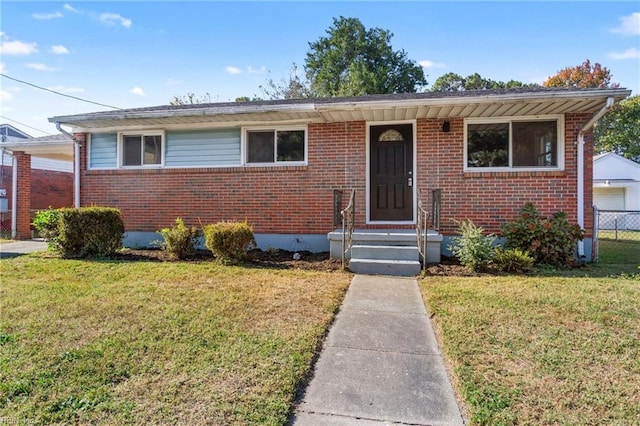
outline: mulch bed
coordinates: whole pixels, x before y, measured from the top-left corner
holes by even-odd
[[[299,269],[323,271],[341,271],[341,259],[331,259],[328,252],[314,253],[306,251],[294,252],[282,250],[272,250],[266,251],[252,250],[248,259],[243,266],[251,267],[281,269]],[[109,256],[113,259],[127,261],[144,261],[167,262],[176,261],[164,251],[159,249],[126,249],[117,255]],[[481,274],[471,272],[460,264],[455,258],[443,257],[441,263],[427,265],[425,275],[449,276],[477,276]],[[185,260],[194,262],[213,261],[214,257],[209,250],[200,250]],[[298,260],[293,259],[296,253],[300,256]]]

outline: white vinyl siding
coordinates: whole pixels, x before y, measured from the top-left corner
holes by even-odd
[[[95,133],[91,134],[90,143],[89,166],[90,169],[112,169],[117,167],[117,133],[107,133],[103,134]]]
[[[240,145],[240,129],[225,129],[221,130],[193,131],[167,131],[166,139],[165,166],[175,168],[239,166],[241,162]]]

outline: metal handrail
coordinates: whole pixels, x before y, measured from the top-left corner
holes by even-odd
[[[421,193],[418,189],[418,208],[416,226],[417,239],[418,253],[422,257],[423,263],[423,271],[426,270],[427,258],[427,245],[428,235],[427,224],[429,216],[429,212],[423,207],[423,203],[421,197]]]
[[[348,205],[345,209],[341,210],[342,222],[342,270],[346,269],[346,253],[351,249],[353,232],[355,227],[355,189],[352,189]],[[346,236],[348,231],[348,237]]]

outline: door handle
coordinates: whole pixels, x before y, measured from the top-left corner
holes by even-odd
[[[408,180],[407,185],[408,187],[412,187],[412,183],[413,183],[412,177],[409,177]]]

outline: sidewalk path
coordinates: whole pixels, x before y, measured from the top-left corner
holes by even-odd
[[[407,424],[416,425],[463,425],[464,423],[442,360],[431,324],[415,279],[391,277],[355,275],[316,364],[314,375],[301,402],[296,409],[293,424],[298,426]]]
[[[0,243],[0,259],[19,256],[23,254],[40,251],[47,251],[47,243],[42,240],[23,240],[21,241],[15,241],[7,243]]]

